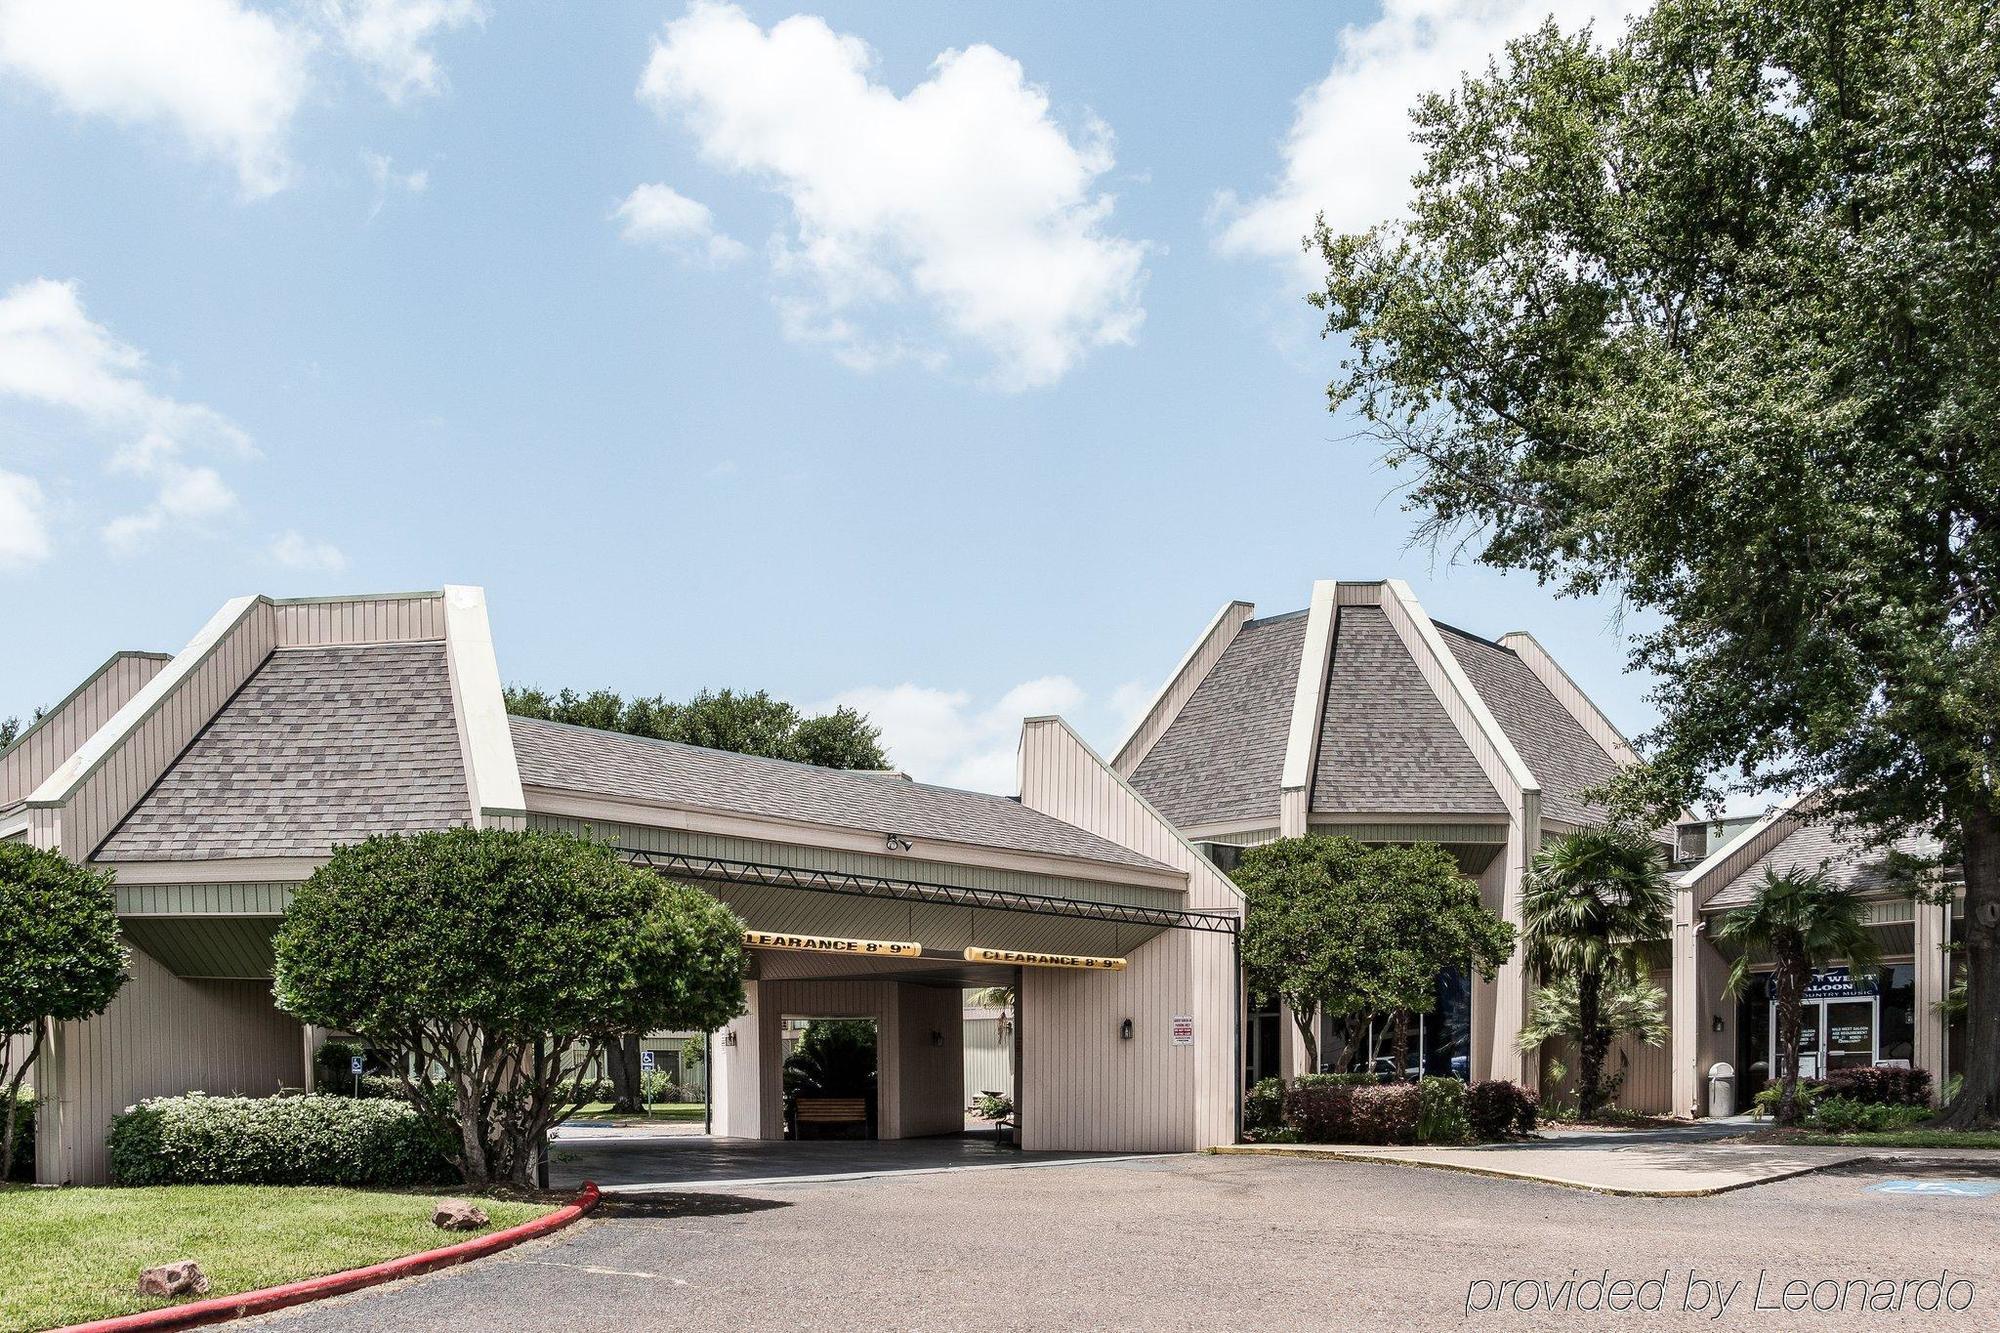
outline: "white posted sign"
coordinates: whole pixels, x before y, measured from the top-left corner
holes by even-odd
[[[1173,1046],[1190,1046],[1194,1045],[1195,1029],[1195,1021],[1192,1015],[1175,1015],[1171,1021],[1171,1041]]]

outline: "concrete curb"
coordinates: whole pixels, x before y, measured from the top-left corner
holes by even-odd
[[[597,1185],[586,1181],[575,1198],[559,1209],[520,1225],[445,1247],[302,1281],[64,1327],[53,1333],[130,1333],[191,1328],[260,1314],[451,1267],[560,1230],[595,1208],[601,1196]]]
[[[1537,1172],[1488,1168],[1461,1163],[1385,1156],[1341,1149],[1293,1148],[1278,1150],[1259,1145],[1226,1145],[1209,1149],[1217,1155],[1250,1155],[1270,1158],[1327,1161],[1347,1161],[1423,1169],[1452,1171],[1489,1178],[1523,1181],[1617,1197],[1652,1198],[1692,1198],[1711,1197],[1873,1159],[1873,1154],[1865,1152],[1789,1169],[1748,1180],[1704,1188],[1676,1190],[1649,1190],[1607,1185]]]

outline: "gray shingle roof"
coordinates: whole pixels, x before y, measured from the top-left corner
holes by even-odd
[[[1601,806],[1583,801],[1581,793],[1608,781],[1618,770],[1618,763],[1593,739],[1524,662],[1512,651],[1445,624],[1436,624],[1441,637],[1541,787],[1541,813],[1548,818],[1580,825],[1598,822],[1605,816]]]
[[[513,741],[522,782],[528,785],[754,816],[788,819],[867,832],[1090,860],[1146,869],[1164,869],[1163,864],[1005,797],[915,783],[891,776],[818,767],[512,716]]]
[[[1310,809],[1326,814],[1433,813],[1504,815],[1507,808],[1380,607],[1349,606],[1339,609]]]
[[[1889,849],[1869,846],[1858,832],[1840,830],[1829,822],[1802,824],[1775,847],[1708,898],[1706,911],[1745,905],[1752,901],[1768,872],[1825,871],[1831,883],[1852,893],[1866,895],[1900,892],[1900,887],[1888,873]],[[1935,840],[1923,835],[1912,835],[1895,840],[1895,849],[1917,857],[1933,857],[1940,849]]]
[[[1301,612],[1246,622],[1131,776],[1131,784],[1178,827],[1259,817],[1277,820],[1280,783],[1307,617]]]
[[[311,857],[377,833],[436,829],[469,823],[470,803],[456,730],[444,646],[436,642],[285,649],[271,655],[96,852],[98,861],[191,860],[270,856]]]

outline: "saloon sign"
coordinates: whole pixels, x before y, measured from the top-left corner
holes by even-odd
[[[923,947],[917,942],[817,936],[747,930],[743,934],[744,945],[754,949],[846,954],[877,957],[910,958],[921,956]]]

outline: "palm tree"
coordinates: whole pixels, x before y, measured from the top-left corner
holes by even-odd
[[[1582,830],[1550,840],[1535,856],[1524,885],[1522,909],[1526,957],[1546,981],[1561,978],[1575,986],[1578,1039],[1578,1092],[1580,1117],[1589,1119],[1610,1099],[1602,1078],[1605,1059],[1615,1034],[1601,1004],[1607,979],[1616,968],[1631,972],[1641,968],[1647,948],[1666,938],[1671,924],[1671,899],[1662,852],[1645,832],[1609,826]]]
[[[1780,1126],[1796,1125],[1803,1117],[1798,1092],[1802,999],[1815,965],[1845,960],[1854,976],[1878,971],[1881,950],[1867,924],[1865,908],[1852,894],[1833,885],[1823,872],[1792,869],[1781,874],[1769,870],[1753,901],[1722,916],[1714,927],[1714,939],[1742,950],[1732,966],[1725,993],[1736,996],[1748,980],[1755,957],[1766,954],[1776,964],[1773,978],[1781,1091],[1776,1120]]]

